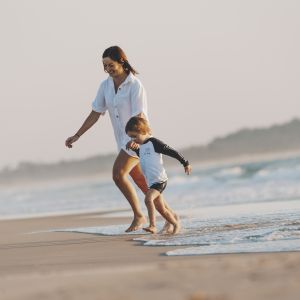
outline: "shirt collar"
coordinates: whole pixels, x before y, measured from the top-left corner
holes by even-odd
[[[130,72],[125,80],[122,84],[123,85],[127,84],[128,83],[133,81],[134,79],[134,75]]]
[[[133,82],[133,81],[135,77],[131,72],[130,72],[126,78],[125,81],[119,86],[122,86],[128,83]],[[109,78],[109,79],[113,87],[113,79],[110,75]]]
[[[150,137],[146,139],[143,143],[144,144],[148,143],[149,139],[150,141],[152,137],[153,138],[152,134]]]

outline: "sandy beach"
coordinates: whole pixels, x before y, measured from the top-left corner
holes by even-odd
[[[107,236],[62,232],[45,232],[55,228],[86,227],[91,226],[129,223],[129,218],[105,218],[100,214],[77,215],[0,221],[0,291],[1,299],[147,299],[185,299],[192,300],[215,299],[286,299],[299,299],[300,287],[299,283],[300,273],[300,253],[248,254],[169,257],[163,254],[167,251],[175,247],[145,247],[132,240],[133,236]]]

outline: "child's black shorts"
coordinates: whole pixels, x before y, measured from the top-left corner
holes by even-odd
[[[161,193],[163,192],[167,185],[167,181],[163,182],[154,183],[154,184],[150,186],[150,189],[154,189],[160,192]]]

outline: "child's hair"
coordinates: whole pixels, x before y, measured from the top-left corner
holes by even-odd
[[[130,118],[126,125],[125,130],[126,134],[127,133],[130,131],[137,132],[137,133],[146,134],[151,132],[151,130],[148,123],[146,119],[139,117],[133,117],[131,118]]]

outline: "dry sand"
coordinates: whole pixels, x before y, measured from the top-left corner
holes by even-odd
[[[100,215],[85,214],[81,215],[39,218],[22,220],[0,221],[0,299],[39,299],[126,299],[130,300],[141,299],[145,300],[149,299],[226,300],[236,299],[243,300],[266,299],[279,300],[300,299],[300,252],[290,253],[215,255],[184,257],[168,257],[163,254],[175,247],[146,247],[132,240],[132,236],[117,236],[110,237],[97,235],[61,232],[44,232],[29,234],[30,232],[47,230],[55,228],[64,228],[129,223],[127,218],[104,218]]]

